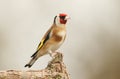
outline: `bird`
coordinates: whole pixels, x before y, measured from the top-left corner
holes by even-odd
[[[31,56],[31,60],[27,63],[29,64],[27,64],[23,67],[27,67],[30,68],[36,61],[36,60],[42,56],[47,55],[45,54],[50,54],[51,57],[52,55],[51,54],[55,52],[63,43],[66,37],[66,24],[69,18],[70,20],[70,18],[67,14],[63,13],[60,13],[58,14],[54,17],[54,18],[52,26],[50,27],[43,37],[38,46],[36,52]]]

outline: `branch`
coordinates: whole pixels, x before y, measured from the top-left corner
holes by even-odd
[[[53,57],[54,57],[48,64],[46,68],[42,70],[35,70],[21,71],[22,70],[18,71],[20,70],[14,70],[0,71],[0,79],[70,79],[69,74],[67,72],[65,64],[63,62],[63,55],[62,54],[57,52],[58,53],[55,53]]]

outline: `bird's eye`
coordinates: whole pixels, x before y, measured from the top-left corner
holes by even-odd
[[[62,18],[64,21],[65,17],[66,16],[59,16],[61,20]]]

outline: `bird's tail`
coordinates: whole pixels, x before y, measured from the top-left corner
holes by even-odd
[[[27,67],[27,65],[29,69],[35,62],[38,58],[36,56],[32,58],[29,63],[24,66]]]

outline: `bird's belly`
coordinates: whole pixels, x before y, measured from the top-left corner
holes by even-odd
[[[60,42],[60,43],[52,45],[51,47],[51,51],[55,52],[62,44],[64,42]]]

